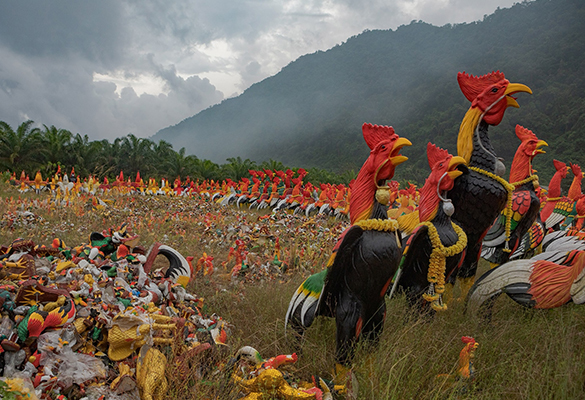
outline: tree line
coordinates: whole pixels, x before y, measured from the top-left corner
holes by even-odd
[[[22,170],[32,178],[39,170],[44,177],[53,175],[60,166],[63,173],[69,173],[73,167],[77,176],[85,177],[92,175],[101,180],[105,177],[113,180],[122,170],[125,177],[133,179],[139,171],[143,178],[153,177],[157,179],[165,178],[173,180],[177,177],[196,179],[220,180],[231,179],[236,181],[249,176],[249,170],[267,169],[272,170],[283,170],[290,169],[281,162],[270,159],[261,163],[239,157],[227,158],[225,164],[218,164],[206,159],[200,159],[195,155],[187,155],[184,147],[176,151],[169,142],[162,140],[155,142],[147,138],[140,138],[132,134],[111,141],[105,140],[90,141],[87,135],[75,134],[65,129],[44,125],[40,128],[34,126],[34,121],[29,120],[22,123],[15,129],[5,122],[0,120],[0,171],[15,172],[19,177]],[[316,184],[322,183],[347,184],[355,177],[356,172],[350,171],[340,174],[317,168],[309,168],[306,181]]]

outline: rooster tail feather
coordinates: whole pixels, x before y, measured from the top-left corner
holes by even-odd
[[[315,317],[316,307],[323,289],[325,278],[328,270],[326,269],[310,276],[300,285],[291,299],[285,318],[285,330],[289,321],[294,328],[305,329],[311,325]]]
[[[477,309],[490,299],[504,292],[505,288],[510,285],[530,282],[530,276],[532,272],[532,267],[535,261],[531,260],[515,260],[488,271],[476,281],[470,290],[466,301],[469,308]]]

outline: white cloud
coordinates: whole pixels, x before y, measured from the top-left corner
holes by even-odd
[[[275,73],[301,55],[327,49],[366,29],[393,29],[412,20],[422,20],[438,25],[478,20],[498,7],[509,7],[514,0],[320,0],[186,0],[170,2],[161,0],[103,0],[96,2],[29,0],[25,2],[1,2],[0,7],[0,117],[14,127],[29,117],[39,124],[51,125],[88,135],[93,139],[120,137],[131,132],[138,136],[150,136],[160,129],[177,123]]]

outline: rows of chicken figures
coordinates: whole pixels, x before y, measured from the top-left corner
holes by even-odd
[[[60,173],[60,169],[48,180],[44,180],[39,171],[32,180],[23,170],[19,179],[14,172],[10,177],[10,181],[21,193],[51,191],[59,201],[67,201],[70,197],[83,193],[99,196],[94,199],[94,206],[99,207],[108,205],[98,197],[122,194],[160,195],[179,197],[202,197],[223,205],[235,205],[252,209],[290,210],[296,213],[302,213],[308,216],[316,214],[334,215],[340,218],[347,215],[348,209],[349,187],[343,184],[336,185],[327,183],[316,185],[303,181],[307,174],[306,170],[300,168],[296,170],[249,170],[249,175],[236,182],[230,179],[221,181],[207,180],[196,180],[176,178],[173,183],[163,178],[160,182],[151,177],[146,184],[138,172],[134,180],[125,180],[123,170],[111,184],[106,176],[101,183],[91,176],[83,178],[76,176],[73,168],[70,175]],[[416,188],[413,186],[404,196],[412,198]],[[394,188],[399,188],[396,181]]]
[[[303,181],[308,172],[301,168],[295,170],[249,170],[250,178],[243,178],[238,182],[228,179],[222,181],[182,179],[178,176],[172,184],[164,178],[160,182],[150,177],[147,185],[138,172],[134,181],[130,179],[125,180],[123,170],[111,184],[106,176],[101,183],[91,176],[83,178],[76,176],[73,168],[70,175],[62,174],[60,170],[54,174],[50,180],[44,180],[39,170],[32,180],[23,170],[19,178],[12,172],[9,182],[18,187],[21,193],[49,191],[59,200],[66,201],[69,197],[85,193],[97,196],[90,199],[95,207],[107,207],[107,203],[99,198],[120,194],[133,194],[179,196],[196,196],[225,205],[234,205],[251,209],[270,209],[274,212],[281,210],[288,210],[308,217],[317,213],[339,217],[347,217],[349,210],[349,201],[352,185],[323,183],[317,186]],[[543,228],[533,227],[539,231],[565,229],[575,224],[580,229],[583,225],[582,218],[585,214],[585,200],[581,192],[581,181],[584,174],[579,165],[572,163],[568,165],[555,159],[554,164],[556,172],[546,189],[538,186],[536,193],[540,200],[541,208],[545,208],[539,216],[538,224]],[[389,218],[396,218],[416,210],[420,197],[419,188],[409,182],[407,188],[400,188],[400,182],[390,181],[388,187],[391,207],[388,212]],[[569,170],[573,173],[573,180],[567,194],[561,197],[561,183],[567,176]],[[486,241],[489,247],[492,243],[488,237]]]

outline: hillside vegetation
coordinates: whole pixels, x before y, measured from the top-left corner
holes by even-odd
[[[520,110],[509,110],[501,124],[490,131],[497,152],[510,163],[519,142],[513,134],[515,125],[520,124],[532,130],[550,145],[547,155],[537,158],[535,166],[545,184],[553,173],[552,158],[583,163],[585,159],[581,150],[585,145],[581,130],[585,116],[585,2],[578,0],[538,0],[517,4],[508,9],[500,9],[478,22],[438,27],[416,21],[395,30],[366,31],[327,51],[306,55],[291,63],[274,76],[252,86],[240,96],[227,100],[177,124],[159,131],[152,139],[169,141],[176,148],[185,147],[187,153],[218,162],[237,156],[258,161],[275,159],[292,166],[328,168],[339,172],[359,168],[367,149],[361,136],[361,124],[365,122],[394,126],[399,134],[410,139],[414,145],[403,153],[411,158],[398,172],[397,177],[422,182],[427,174],[425,148],[428,140],[454,151],[459,124],[469,104],[458,88],[455,76],[459,70],[479,76],[500,69],[511,82],[525,83],[534,91],[533,96],[520,95]]]

